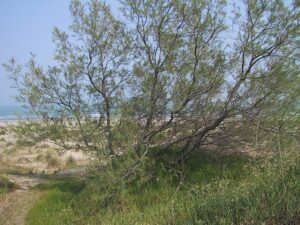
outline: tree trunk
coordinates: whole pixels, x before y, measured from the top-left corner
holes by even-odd
[[[150,93],[150,109],[148,113],[147,111],[146,122],[145,126],[138,141],[136,152],[140,155],[142,154],[142,149],[146,148],[149,144],[149,132],[153,119],[156,108],[157,96],[159,94],[155,93],[157,92],[158,79],[159,73],[157,68],[155,68],[154,72],[154,76]]]
[[[110,155],[114,155],[113,144],[113,140],[111,128],[111,114],[110,110],[111,110],[110,106],[110,102],[108,97],[106,97],[105,99],[105,103],[106,119],[107,136],[107,137],[109,153]]]

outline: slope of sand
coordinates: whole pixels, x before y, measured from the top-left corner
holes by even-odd
[[[42,192],[36,189],[31,188],[48,180],[44,179],[40,179],[38,174],[45,173],[50,174],[59,171],[63,174],[59,176],[62,176],[70,174],[78,176],[79,171],[81,176],[83,171],[90,160],[90,157],[82,152],[78,151],[70,151],[63,154],[58,154],[53,144],[46,143],[42,143],[29,147],[23,146],[17,143],[17,140],[11,130],[11,126],[15,125],[18,121],[10,121],[8,122],[0,121],[0,174],[4,174],[6,176],[16,184],[17,189],[5,194],[3,198],[0,199],[0,225],[25,225],[25,219],[28,212],[32,206],[38,199],[41,196]],[[74,162],[72,167],[65,164],[71,156]],[[11,175],[11,173],[30,174],[30,176],[22,175]],[[53,158],[55,163],[50,163]]]
[[[90,160],[90,156],[80,151],[69,151],[62,154],[58,154],[58,149],[56,145],[45,142],[37,144],[36,146],[22,146],[19,144],[17,144],[17,139],[11,131],[11,127],[17,123],[17,121],[0,121],[0,131],[5,132],[5,134],[0,134],[0,172],[4,169],[12,170],[13,169],[24,169],[28,171],[40,173],[40,172],[53,173],[54,171],[64,169],[66,166],[67,161],[71,158],[75,162],[74,164],[80,166],[87,165]]]
[[[41,192],[37,190],[32,190],[31,188],[41,183],[46,182],[45,180],[39,178],[35,178],[23,176],[17,176],[9,175],[8,178],[13,181],[19,186],[18,189],[8,193],[0,202],[0,225],[24,225],[26,216],[28,211],[36,200],[41,196]]]

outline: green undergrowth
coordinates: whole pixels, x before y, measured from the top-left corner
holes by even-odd
[[[234,156],[220,157],[214,157],[202,154],[194,155],[182,166],[175,168],[150,161],[143,168],[143,173],[136,170],[134,178],[128,183],[121,182],[117,185],[109,184],[106,179],[110,177],[108,173],[93,176],[85,181],[74,179],[51,183],[38,187],[46,191],[42,197],[33,207],[28,214],[26,222],[30,225],[42,224],[46,225],[73,224],[121,224],[125,225],[160,224],[189,224],[193,225],[202,224],[299,224],[300,220],[300,158],[298,153],[294,152],[285,154],[280,158],[250,160]],[[154,164],[155,172],[151,170]]]
[[[0,196],[7,192],[8,191],[9,181],[5,176],[0,175]]]
[[[9,180],[6,176],[2,175],[0,175],[0,199],[8,192],[16,188],[17,188],[15,184],[13,182],[9,181]]]

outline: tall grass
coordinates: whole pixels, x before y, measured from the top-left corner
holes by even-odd
[[[250,168],[251,172],[241,182],[235,183],[224,179],[210,183],[204,186],[195,185],[191,188],[190,193],[191,197],[198,200],[194,201],[196,205],[193,205],[190,218],[182,220],[178,220],[176,224],[269,224],[300,224],[300,162],[299,155],[289,154],[280,160],[276,157],[272,162],[268,161],[262,162],[254,167]]]
[[[270,160],[261,159],[254,161],[247,160],[236,157],[230,157],[216,158],[205,155],[195,155],[183,169],[186,175],[179,178],[168,168],[161,167],[159,172],[155,175],[154,179],[142,183],[142,176],[130,186],[123,185],[113,192],[105,192],[102,187],[105,182],[96,177],[88,181],[78,189],[66,188],[71,184],[63,183],[53,185],[50,189],[34,207],[29,212],[27,219],[28,225],[47,224],[122,224],[127,225],[140,224],[189,224],[193,225],[202,224],[299,224],[300,220],[300,161],[299,152],[287,153],[280,159],[276,157]],[[74,181],[73,186],[81,185]]]
[[[4,197],[6,193],[16,188],[18,188],[18,186],[9,180],[6,176],[2,175],[0,175],[0,200]]]

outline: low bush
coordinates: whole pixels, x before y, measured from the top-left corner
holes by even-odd
[[[9,191],[15,189],[13,188],[17,188],[16,187],[15,183],[9,180],[6,176],[0,175],[0,199],[2,196],[3,195]]]
[[[68,167],[72,167],[77,165],[76,161],[73,156],[70,155],[67,159],[66,162],[66,166]]]
[[[54,151],[49,151],[51,150],[47,151],[44,157],[47,163],[48,167],[59,167],[61,165],[61,161],[57,155]]]
[[[300,214],[300,159],[299,154],[294,152],[284,155],[280,160],[277,156],[271,160],[260,159],[255,161],[248,160],[237,157],[227,157],[217,158],[204,155],[195,155],[181,170],[186,172],[180,178],[180,173],[175,173],[173,168],[155,165],[157,170],[154,175],[147,166],[152,165],[151,161],[144,166],[143,174],[136,171],[135,179],[128,183],[120,183],[116,185],[108,185],[111,178],[107,173],[92,177],[75,192],[68,189],[59,188],[55,184],[31,210],[28,215],[28,225],[43,224],[121,224],[127,225],[136,224],[171,224],[175,225],[188,224],[192,225],[205,224],[299,224]]]

